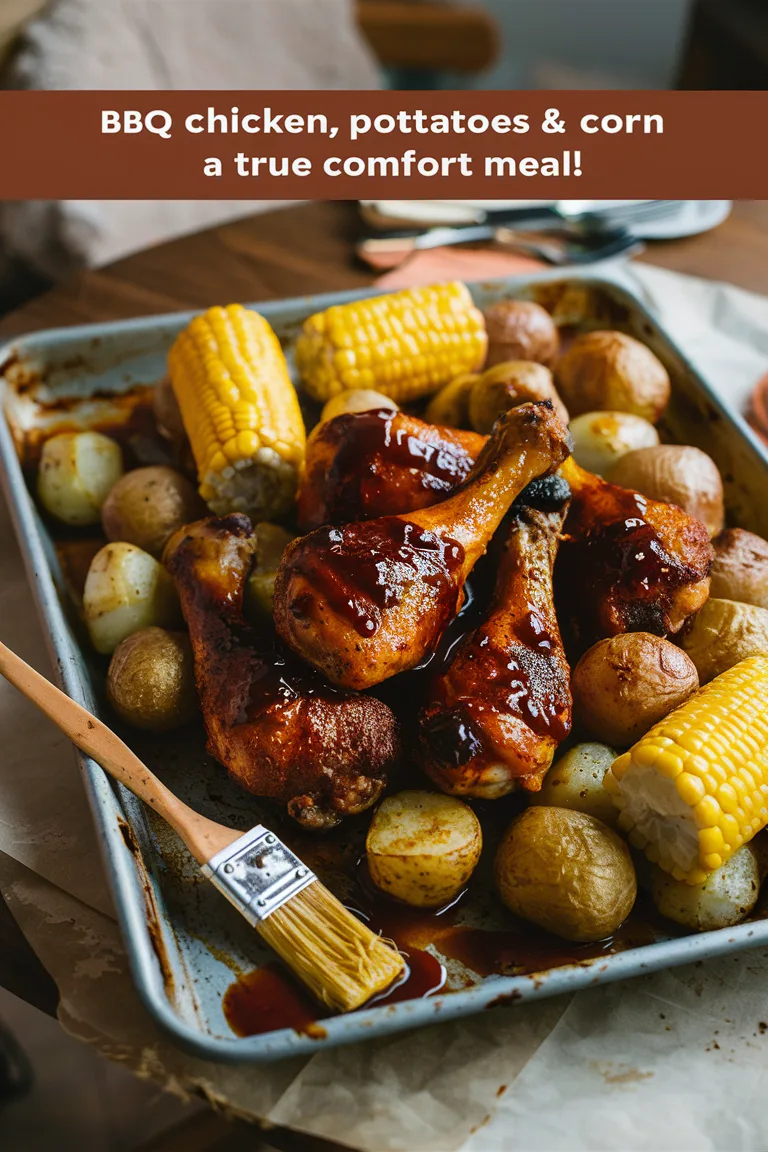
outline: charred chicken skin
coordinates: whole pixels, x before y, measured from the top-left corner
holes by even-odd
[[[430,685],[429,701],[420,714],[419,739],[425,771],[445,793],[495,799],[521,787],[536,792],[559,744],[570,732],[572,713],[570,671],[561,640],[553,600],[552,573],[569,496],[568,485],[557,476],[537,483],[538,493],[525,496],[535,506],[515,505],[500,562],[488,618],[459,644],[449,663]]]
[[[501,417],[469,477],[454,495],[433,507],[338,527],[325,526],[290,544],[283,556],[275,584],[274,614],[278,634],[294,651],[323,672],[334,684],[364,690],[420,663],[425,654],[434,650],[444,629],[461,605],[463,584],[519,492],[534,478],[553,472],[568,454],[568,434],[548,402],[523,404]]]
[[[398,754],[397,723],[390,709],[381,701],[335,688],[284,649],[273,632],[258,632],[247,623],[242,612],[244,589],[256,546],[251,523],[243,514],[232,514],[222,518],[202,521],[181,530],[169,543],[165,561],[176,582],[193,649],[196,679],[208,738],[208,750],[245,790],[287,805],[289,814],[304,826],[319,829],[332,827],[344,816],[362,812],[376,801],[386,784],[386,773]]]
[[[344,414],[317,426],[308,439],[304,477],[298,494],[298,521],[301,532],[308,532],[324,524],[340,524],[426,508],[444,499],[466,479],[487,438],[472,432],[432,425],[401,411],[375,409],[370,411]]]
[[[709,573],[714,554],[706,526],[677,506],[654,501],[628,489],[620,488],[582,469],[570,457],[561,470],[573,493],[556,570],[556,592],[572,632],[575,646],[582,650],[601,638],[629,631],[644,631],[663,636],[678,632],[688,618],[702,606],[709,594]]]

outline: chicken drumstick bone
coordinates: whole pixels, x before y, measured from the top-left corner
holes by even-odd
[[[568,434],[548,402],[522,404],[503,415],[465,483],[450,498],[430,508],[337,527],[325,526],[292,543],[285,551],[275,583],[274,613],[277,630],[283,640],[336,684],[362,690],[415,666],[435,647],[445,627],[460,607],[463,584],[517,495],[534,478],[553,472],[569,453]]]

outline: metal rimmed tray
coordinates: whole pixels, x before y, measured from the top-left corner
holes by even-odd
[[[310,1035],[289,1028],[241,1039],[230,1030],[222,1011],[222,997],[236,974],[253,968],[267,958],[254,931],[200,878],[197,868],[174,835],[88,758],[79,758],[137,987],[150,1013],[179,1045],[203,1058],[235,1062],[269,1061],[469,1014],[500,1004],[547,996],[768,943],[768,920],[754,919],[731,929],[669,939],[524,976],[491,976],[454,992],[369,1009],[323,1021]],[[131,321],[54,330],[26,336],[1,349],[0,473],[61,686],[76,700],[98,712],[105,667],[89,653],[69,597],[54,543],[29,491],[25,469],[42,434],[71,425],[73,413],[102,427],[125,419],[133,398],[163,377],[167,348],[191,314],[175,314]],[[669,438],[701,447],[714,457],[724,477],[729,521],[768,536],[768,453],[740,416],[729,413],[639,301],[617,282],[590,274],[567,275],[560,272],[472,286],[479,305],[510,296],[540,300],[563,327],[618,327],[642,339],[664,360],[673,381],[673,397],[664,423]],[[229,782],[223,770],[205,755],[203,733],[195,728],[182,737],[144,738],[134,733],[128,741],[183,799],[214,819],[244,828],[275,816]],[[289,351],[298,326],[307,315],[329,305],[373,293],[355,292],[259,304]]]

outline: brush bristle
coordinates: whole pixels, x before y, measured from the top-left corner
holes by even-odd
[[[400,955],[344,907],[320,882],[316,880],[257,925],[258,932],[322,1003],[337,1010],[350,1011],[360,1007],[372,997],[388,988],[404,971],[404,961]]]

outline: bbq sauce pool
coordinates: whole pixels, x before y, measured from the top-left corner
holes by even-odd
[[[431,911],[412,908],[381,895],[372,885],[365,863],[354,858],[358,846],[331,842],[332,836],[317,845],[318,855],[314,860],[311,845],[292,845],[313,868],[335,879],[335,886],[347,905],[374,930],[395,943],[406,959],[407,973],[405,980],[364,1007],[374,1007],[461,990],[491,975],[514,976],[535,974],[554,967],[585,963],[616,952],[653,943],[660,931],[669,930],[640,904],[613,937],[592,944],[575,944],[560,939],[503,911],[496,897],[489,897],[490,879],[486,874],[494,852],[484,851],[486,868],[481,865],[467,889],[448,907]],[[323,1022],[334,1014],[315,1001],[279,963],[271,963],[239,978],[226,989],[222,1008],[231,1030],[242,1037],[288,1028],[317,1039],[326,1038]],[[465,908],[488,904],[489,898],[497,905],[492,919],[506,924],[504,928],[474,927],[461,922]],[[499,828],[510,819],[511,806],[504,804],[506,815]]]

